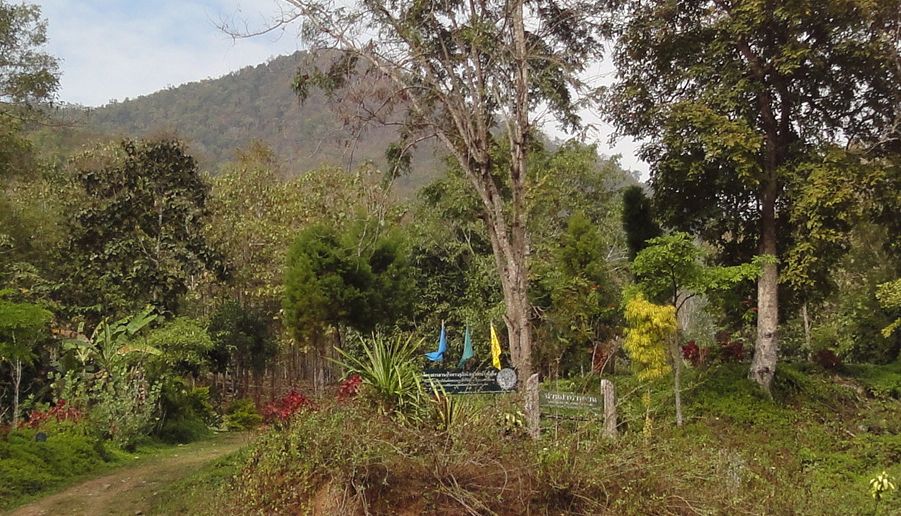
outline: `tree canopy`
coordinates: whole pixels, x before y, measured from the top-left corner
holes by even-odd
[[[78,157],[75,163],[77,180],[82,190],[66,243],[68,276],[63,295],[70,303],[89,314],[121,314],[149,302],[168,312],[174,312],[191,281],[207,271],[219,273],[220,257],[207,243],[203,229],[207,210],[208,187],[199,174],[194,160],[176,140],[140,141],[124,140],[117,144],[91,150]]]
[[[659,1],[616,0],[610,3],[617,11],[616,82],[609,91],[609,119],[617,124],[619,132],[645,141],[640,154],[652,165],[652,186],[660,215],[668,224],[697,234],[721,247],[723,258],[737,264],[755,253],[785,257],[793,242],[826,229],[815,225],[793,232],[790,209],[801,200],[797,185],[806,183],[816,170],[829,170],[828,177],[853,174],[862,167],[881,174],[880,184],[897,187],[897,167],[887,155],[897,155],[901,75],[897,44],[898,2],[805,1],[776,5],[770,2],[713,0],[694,3]],[[776,262],[764,266],[758,284],[758,336],[750,376],[768,390],[777,364],[778,275]],[[806,251],[823,253],[816,245]],[[786,266],[804,261],[794,257]],[[838,150],[843,159],[830,158]]]

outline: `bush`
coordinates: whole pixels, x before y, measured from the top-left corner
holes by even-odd
[[[37,430],[24,429],[10,433],[6,439],[0,439],[0,509],[9,508],[17,499],[38,493],[60,483],[69,478],[84,474],[97,468],[110,459],[102,443],[69,427],[68,431],[48,431],[46,441],[40,442],[36,440]]]
[[[257,410],[252,400],[246,399],[233,400],[227,407],[225,416],[223,418],[223,426],[226,430],[233,431],[241,431],[255,428],[263,423],[263,418]]]
[[[67,405],[66,400],[61,399],[52,407],[46,410],[32,410],[29,414],[27,425],[30,429],[38,428],[50,422],[54,422],[58,423],[69,422],[75,423],[81,420],[83,416],[81,412],[72,406]]]
[[[839,369],[842,365],[841,359],[830,349],[820,349],[813,354],[813,361],[818,365],[824,369],[832,371]]]
[[[90,425],[99,436],[110,439],[116,444],[126,450],[132,450],[140,439],[150,434],[159,421],[158,414],[161,386],[158,384],[148,385],[140,371],[136,368],[128,371],[119,371],[104,382],[96,386],[92,395],[97,401],[89,413]]]
[[[810,364],[795,366],[784,362],[777,371],[771,399],[746,378],[746,365],[730,364],[686,370],[686,425],[677,429],[672,422],[671,386],[665,381],[651,383],[653,432],[645,436],[641,430],[646,411],[642,396],[631,394],[639,380],[623,374],[613,378],[620,393],[621,435],[616,441],[602,439],[596,421],[566,426],[555,420],[538,442],[521,438],[522,416],[514,412],[513,397],[494,397],[482,404],[479,397],[435,399],[436,419],[410,420],[385,416],[364,398],[321,406],[285,427],[265,433],[249,450],[230,486],[216,492],[219,513],[428,514],[664,514],[872,514],[868,481],[884,469],[897,478],[901,473],[901,440],[898,433],[901,407],[896,400],[867,398]],[[869,378],[866,383],[895,385],[900,369],[847,366]],[[901,496],[887,497],[879,513],[901,515]],[[459,420],[450,399],[474,404]]]
[[[302,409],[310,408],[314,405],[307,397],[295,390],[291,390],[276,401],[269,403],[265,405],[262,412],[264,419],[267,423],[284,424],[288,423],[293,416]]]
[[[209,387],[191,388],[182,378],[172,378],[163,385],[161,400],[163,419],[157,434],[163,441],[173,443],[187,443],[206,437],[209,433],[209,426],[216,424],[216,415],[210,401]]]

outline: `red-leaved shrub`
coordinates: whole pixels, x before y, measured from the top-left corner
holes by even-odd
[[[699,366],[700,360],[700,350],[694,339],[684,344],[681,349],[683,358],[691,363],[695,367]]]
[[[362,378],[358,374],[354,374],[344,379],[339,386],[337,393],[337,399],[340,401],[344,401],[353,398],[357,395],[362,382]]]
[[[66,400],[60,399],[56,405],[45,411],[32,411],[29,416],[26,426],[30,428],[37,428],[49,421],[53,420],[57,422],[78,422],[82,417],[81,412],[75,408],[67,405]]]
[[[295,390],[292,390],[275,401],[265,405],[262,410],[262,414],[266,422],[271,423],[285,423],[289,421],[291,417],[299,411],[305,408],[310,408],[314,405],[307,397]]]
[[[733,340],[731,335],[728,332],[722,331],[717,333],[716,340],[719,346],[721,360],[725,362],[737,362],[743,360],[745,355],[744,350],[744,343],[740,340]]]

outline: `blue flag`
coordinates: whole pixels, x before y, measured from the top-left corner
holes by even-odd
[[[442,323],[439,340],[438,349],[437,351],[431,352],[425,354],[429,360],[434,362],[441,361],[447,349],[447,343],[444,323],[442,320]]]
[[[458,364],[458,368],[463,368],[467,361],[472,358],[474,354],[471,335],[470,328],[467,326],[465,330],[464,343],[464,347],[462,356]]]

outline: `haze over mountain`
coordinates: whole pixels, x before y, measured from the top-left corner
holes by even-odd
[[[384,151],[397,135],[391,128],[378,128],[353,139],[329,107],[323,95],[314,91],[302,105],[291,87],[302,53],[274,58],[266,63],[241,69],[222,77],[184,84],[141,97],[114,102],[98,108],[69,109],[83,132],[102,135],[139,137],[163,133],[176,135],[190,146],[191,151],[205,168],[213,170],[233,158],[237,149],[246,148],[253,140],[259,140],[273,149],[288,173],[299,174],[322,165],[352,168],[371,160],[381,167],[385,164]],[[414,155],[414,171],[411,177],[402,179],[400,186],[405,189],[415,188],[436,176],[443,167],[433,147],[422,147]]]

